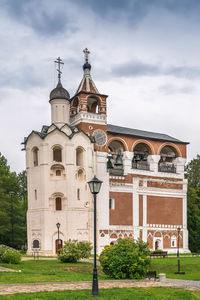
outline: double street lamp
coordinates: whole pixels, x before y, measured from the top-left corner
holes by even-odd
[[[178,247],[177,251],[178,265],[178,272],[175,272],[175,274],[183,274],[184,276],[185,272],[181,272],[180,269],[180,264],[179,249],[179,241],[181,229],[180,227],[177,228],[178,234]]]
[[[90,191],[93,195],[94,199],[94,261],[93,276],[92,291],[92,295],[94,296],[98,296],[98,277],[96,263],[96,196],[99,192],[101,187],[102,181],[98,180],[95,175],[94,178],[90,181],[88,183],[90,190]]]

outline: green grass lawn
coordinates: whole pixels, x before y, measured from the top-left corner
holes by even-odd
[[[159,258],[151,259],[150,270],[156,270],[157,274],[162,273],[166,273],[167,278],[173,278],[191,280],[200,280],[200,257],[181,257],[180,260],[181,271],[185,271],[185,275],[178,275],[174,274],[178,269],[178,265],[177,258],[173,257],[169,258]]]
[[[0,272],[0,283],[9,283],[7,284],[16,283],[25,283],[48,282],[53,282],[76,281],[92,281],[92,276],[93,264],[80,262],[81,263],[72,264],[62,263],[56,260],[40,260],[36,261],[22,261],[19,265],[5,264],[0,265],[6,267],[22,271],[20,273],[10,272]],[[185,271],[186,275],[176,275],[173,273],[177,271],[177,258],[156,258],[151,260],[150,270],[156,270],[157,274],[162,273],[166,273],[168,278],[175,278],[193,280],[200,280],[200,257],[184,257],[180,259],[181,263],[181,270]],[[105,280],[110,278],[104,274],[100,268],[98,268],[99,280]]]
[[[99,297],[95,297],[95,299],[103,300],[131,300],[135,299],[144,300],[148,299],[155,300],[195,300],[200,299],[200,292],[196,292],[184,290],[169,288],[115,288],[111,289],[103,289],[99,290]],[[77,290],[75,291],[62,291],[48,292],[30,293],[16,294],[12,295],[0,296],[0,299],[4,300],[8,300],[10,299],[14,300],[33,299],[35,300],[40,299],[45,299],[58,300],[62,299],[73,300],[81,300],[94,299],[91,295],[91,290]]]
[[[20,273],[12,272],[0,272],[0,283],[5,283],[9,284],[14,283],[24,283],[47,282],[53,282],[76,281],[91,281],[92,279],[93,264],[87,263],[82,262],[73,264],[66,263],[62,263],[56,260],[51,260],[47,261],[43,260],[39,261],[22,261],[19,265],[7,264],[0,264],[0,266],[6,267],[22,271]],[[108,279],[108,276],[104,275],[100,268],[98,268],[99,279],[103,280]]]

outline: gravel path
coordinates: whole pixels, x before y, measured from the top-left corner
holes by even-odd
[[[27,293],[34,292],[46,291],[65,290],[91,289],[92,285],[91,280],[90,282],[86,281],[78,282],[68,282],[46,283],[38,283],[16,284],[0,284],[0,295],[20,293],[27,292]],[[116,287],[120,288],[129,287],[143,287],[141,288],[150,287],[170,287],[187,289],[196,291],[200,291],[200,282],[196,281],[170,279],[168,279],[164,282],[155,281],[146,279],[148,280],[113,280],[99,281],[99,288],[111,288]]]

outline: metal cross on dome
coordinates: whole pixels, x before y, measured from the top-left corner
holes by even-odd
[[[64,65],[64,63],[63,63],[61,58],[59,56],[55,61],[56,64],[58,64],[58,70],[57,68],[58,74],[58,81],[60,81],[62,72],[61,71],[61,65]]]
[[[90,52],[86,47],[83,51],[85,55],[85,61],[88,62],[88,56],[90,53]]]

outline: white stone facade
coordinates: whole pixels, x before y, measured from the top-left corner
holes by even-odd
[[[27,215],[28,255],[37,250],[42,255],[55,255],[57,250],[58,230],[56,224],[60,222],[59,237],[63,242],[70,239],[84,240],[93,243],[93,199],[87,183],[95,175],[103,182],[100,192],[97,196],[97,250],[99,254],[105,246],[115,241],[120,237],[130,237],[136,239],[140,238],[147,242],[151,241],[151,249],[155,250],[156,244],[160,248],[172,253],[177,252],[177,227],[181,228],[180,238],[183,242],[179,252],[188,252],[187,209],[187,182],[184,178],[184,166],[186,159],[184,155],[184,149],[181,143],[168,143],[168,147],[174,147],[177,154],[172,163],[177,172],[162,172],[158,169],[161,158],[160,150],[165,146],[164,141],[156,141],[133,136],[132,146],[126,135],[119,137],[119,133],[114,134],[107,131],[105,95],[94,94],[95,86],[91,94],[90,104],[96,103],[100,107],[99,112],[86,111],[89,88],[93,82],[90,76],[88,69],[85,73],[91,79],[87,83],[87,91],[80,90],[84,85],[84,78],[76,95],[70,101],[66,96],[68,92],[64,89],[65,97],[50,99],[52,121],[50,126],[43,126],[41,132],[33,131],[25,141],[27,178],[28,178],[28,211]],[[150,218],[148,210],[148,200],[151,195],[160,201],[167,198],[177,200],[181,208],[176,213],[180,220],[180,224],[176,222],[169,223],[163,221],[159,223],[148,222]],[[122,154],[123,166],[123,174],[111,174],[108,169],[108,156],[110,143],[116,140],[125,146]],[[133,168],[132,164],[135,146],[140,142],[147,145],[151,151],[147,159],[148,169]],[[127,204],[122,205],[113,198],[111,207],[109,209],[109,203],[112,193],[122,195],[126,201],[126,195],[131,195],[131,211],[124,212]],[[95,144],[92,138],[93,130],[100,128],[106,133],[106,144],[100,147]],[[128,213],[132,219],[131,225],[125,222],[120,223],[115,216],[113,220],[111,210],[116,211],[116,216],[124,213],[125,219]],[[36,239],[39,243],[39,248],[34,247]],[[74,113],[70,116],[70,109]],[[81,95],[79,100],[75,98]],[[60,84],[59,89],[63,89]]]

